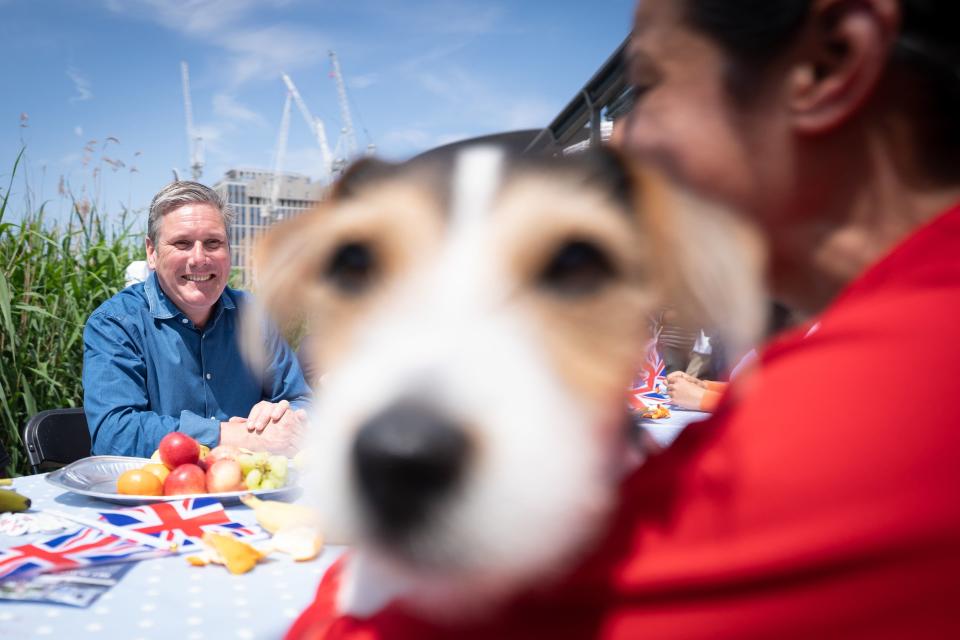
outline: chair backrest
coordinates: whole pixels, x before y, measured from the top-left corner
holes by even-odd
[[[0,443],[0,477],[7,477],[9,474],[9,466],[11,462],[10,458],[5,448]]]
[[[44,410],[31,418],[25,427],[24,436],[29,461],[35,473],[63,466],[77,460],[90,455],[91,441],[83,408]]]

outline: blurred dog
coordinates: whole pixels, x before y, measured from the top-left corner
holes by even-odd
[[[513,592],[557,577],[587,549],[609,513],[633,426],[626,416],[625,391],[649,337],[647,317],[670,289],[723,317],[735,307],[743,334],[759,328],[758,251],[732,219],[671,192],[663,181],[640,175],[609,151],[562,159],[517,157],[496,146],[468,146],[396,166],[365,160],[345,174],[329,201],[315,212],[275,227],[259,249],[260,296],[279,318],[307,318],[314,358],[328,372],[312,417],[312,472],[307,485],[333,536],[354,543],[337,602],[341,613],[364,617],[395,599],[433,619],[481,613]]]

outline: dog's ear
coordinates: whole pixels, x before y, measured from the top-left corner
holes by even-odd
[[[765,284],[766,247],[756,227],[744,219],[679,187],[660,172],[638,166],[620,156],[626,174],[631,175],[630,188],[634,210],[646,220],[646,226],[651,237],[655,263],[654,274],[661,286],[663,303],[678,310],[685,324],[719,332],[732,354],[741,355],[758,344],[763,338],[769,310],[769,297]]]
[[[256,275],[258,293],[264,304],[279,321],[286,322],[296,321],[295,302],[297,285],[303,283],[305,278],[312,278],[310,262],[296,259],[310,254],[308,244],[314,236],[310,229],[322,223],[324,218],[338,204],[355,196],[369,185],[391,174],[397,165],[372,158],[364,158],[355,162],[343,172],[331,189],[328,199],[310,211],[272,226],[258,241],[254,253],[252,270]]]
[[[635,192],[639,187],[636,168],[623,156],[615,150],[606,146],[596,148],[591,148],[583,153],[564,158],[562,162],[575,162],[580,164],[580,171],[586,178],[588,185],[600,187],[604,191],[611,194],[614,198],[629,207],[633,203]]]
[[[298,285],[302,285],[310,277],[308,260],[300,259],[309,255],[307,250],[312,227],[319,224],[329,205],[325,202],[315,209],[272,225],[269,230],[257,239],[248,268],[254,275],[253,288],[255,295],[247,300],[240,319],[241,350],[252,371],[263,371],[268,361],[267,347],[265,341],[267,323],[272,322],[287,336],[298,333],[302,323],[302,297],[298,292]]]
[[[333,187],[332,196],[333,200],[341,200],[349,198],[355,195],[367,185],[381,179],[395,171],[398,165],[374,158],[363,158],[351,164],[341,175]]]
[[[249,310],[244,312],[242,333],[244,350],[249,362],[255,367],[265,362],[262,335],[263,323],[269,318],[287,334],[299,332],[303,325],[303,284],[316,277],[314,264],[308,258],[312,255],[310,243],[314,241],[325,218],[340,203],[353,197],[369,185],[391,174],[397,165],[371,158],[364,158],[355,162],[343,172],[331,189],[326,200],[310,211],[275,224],[257,241],[250,266],[254,278],[255,300],[248,305]]]

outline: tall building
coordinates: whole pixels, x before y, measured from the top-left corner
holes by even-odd
[[[230,169],[212,188],[221,195],[232,208],[235,216],[229,235],[232,257],[232,266],[239,275],[241,286],[247,287],[252,284],[249,262],[254,244],[259,235],[272,224],[280,220],[294,217],[314,207],[324,198],[327,186],[304,175],[289,173],[279,174],[280,184],[276,211],[269,212],[273,182],[273,172],[259,169]]]

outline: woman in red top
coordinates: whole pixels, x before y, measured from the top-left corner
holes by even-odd
[[[744,393],[727,395],[711,420],[688,428],[672,448],[640,468],[622,485],[620,509],[594,553],[559,585],[520,598],[497,616],[463,629],[438,629],[394,606],[365,621],[333,617],[329,599],[335,572],[289,637],[423,638],[444,635],[478,638],[960,638],[960,403],[950,401],[960,386],[960,160],[960,37],[960,2],[948,0],[642,0],[628,54],[637,103],[621,131],[620,142],[629,153],[657,164],[687,186],[742,212],[761,227],[771,250],[770,280],[778,297],[791,307],[814,315],[818,330],[796,329],[766,347]],[[859,402],[845,391],[868,386],[871,394]]]

